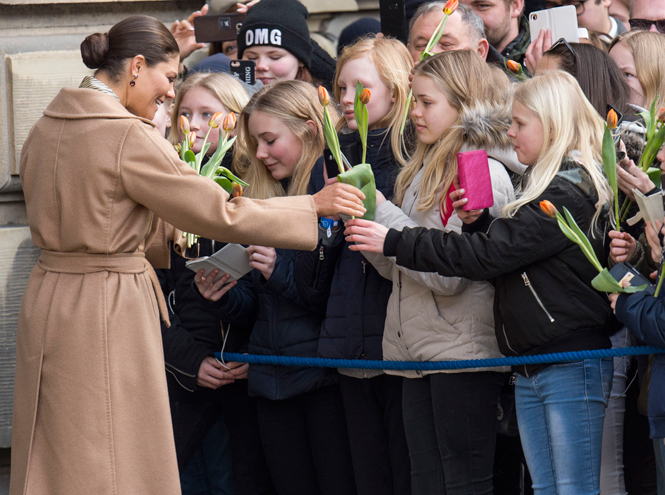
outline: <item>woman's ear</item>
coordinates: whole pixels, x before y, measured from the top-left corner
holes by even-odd
[[[313,120],[308,120],[304,123],[309,126],[314,137],[315,139],[318,135],[318,128],[316,124]]]
[[[143,55],[137,55],[131,60],[130,65],[131,72],[132,76],[140,73],[141,68],[145,66],[146,64],[145,59]]]

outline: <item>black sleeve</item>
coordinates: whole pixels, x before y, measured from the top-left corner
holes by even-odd
[[[212,352],[205,344],[194,339],[193,335],[186,329],[182,325],[178,316],[170,313],[171,326],[167,327],[162,321],[161,323],[162,337],[166,369],[174,375],[181,386],[187,390],[192,391],[197,390],[196,377],[199,369],[205,357],[212,356]]]
[[[214,302],[206,300],[199,292],[196,285],[192,283],[191,289],[195,292],[201,303],[201,309],[216,317],[218,319],[231,324],[246,327],[253,327],[258,311],[258,296],[255,289],[253,279],[253,274],[254,270],[252,270],[238,281],[235,287],[231,289],[218,301]]]
[[[443,276],[459,276],[478,281],[485,280],[510,272],[519,268],[550,257],[562,251],[573,244],[564,235],[559,228],[557,221],[541,212],[536,201],[523,206],[513,218],[499,218],[493,222],[487,234],[479,232],[467,234],[446,233],[440,230],[420,228],[405,228],[402,233],[391,231],[386,239],[385,249],[394,248],[397,258],[397,264],[411,269],[428,272],[437,272]],[[544,197],[538,199],[549,199],[559,210],[563,206],[557,197]],[[575,210],[570,208],[573,215]]]

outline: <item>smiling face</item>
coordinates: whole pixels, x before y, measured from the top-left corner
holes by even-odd
[[[135,85],[128,90],[125,106],[127,110],[137,116],[152,120],[156,114],[158,106],[164,103],[166,99],[175,97],[173,85],[178,73],[179,63],[179,57],[176,53],[165,62],[161,62],[151,67],[144,63],[140,65],[138,72],[138,77],[135,81]]]
[[[249,134],[253,142],[257,147],[256,156],[267,168],[275,180],[281,180],[291,177],[300,160],[303,149],[302,143],[298,138],[284,122],[275,116],[259,111],[255,111],[250,115],[248,123]]]
[[[278,81],[295,79],[302,64],[293,54],[284,49],[271,46],[254,46],[244,51],[242,59],[255,61],[256,67],[256,78],[262,81],[263,85],[267,85]]]
[[[541,119],[534,113],[517,100],[513,101],[512,116],[512,122],[510,127],[507,132],[508,136],[512,138],[515,151],[520,162],[526,165],[531,166],[536,164],[542,150],[544,142],[544,129]]]
[[[411,114],[415,122],[419,140],[425,144],[434,144],[444,133],[457,120],[458,112],[450,103],[444,92],[439,89],[433,79],[426,76],[420,75],[414,77],[412,84],[416,105]]]
[[[360,81],[364,88],[369,89],[371,94],[370,101],[367,105],[369,130],[375,128],[374,124],[385,118],[393,107],[395,99],[387,86],[383,83],[373,62],[367,56],[347,61],[342,68],[337,83],[340,90],[340,103],[342,112],[350,129],[354,130],[358,129],[354,114],[354,102],[357,82]]]
[[[186,92],[181,100],[178,115],[178,122],[181,115],[184,116],[190,121],[190,130],[196,133],[197,139],[192,149],[197,154],[201,150],[204,139],[209,129],[209,122],[213,115],[218,112],[223,112],[225,118],[229,111],[208,89],[199,86],[191,89]],[[219,138],[219,129],[211,129],[207,142],[212,143],[207,154],[212,155],[216,150]],[[178,130],[180,141],[184,140],[184,136]]]
[[[632,52],[622,43],[618,43],[612,47],[609,54],[617,64],[623,74],[630,89],[630,95],[629,102],[644,108],[645,102],[644,91],[640,82],[637,77],[634,59]]]

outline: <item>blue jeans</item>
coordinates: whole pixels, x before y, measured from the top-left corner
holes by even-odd
[[[612,384],[613,361],[610,357],[553,365],[528,378],[518,374],[515,386],[517,417],[524,452],[533,483],[534,493],[540,495],[596,495],[600,493],[599,484],[603,422]]]

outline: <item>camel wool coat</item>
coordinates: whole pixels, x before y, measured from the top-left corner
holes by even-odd
[[[63,89],[46,109],[23,146],[20,170],[33,243],[43,251],[38,264],[32,270],[21,306],[18,327],[12,440],[11,495],[179,495],[180,487],[169,408],[159,318],[164,303],[151,266],[144,255],[162,220],[180,229],[217,240],[296,249],[315,249],[317,242],[317,216],[312,198],[304,196],[257,201],[239,197],[228,203],[228,194],[210,179],[203,178],[186,165],[150,121],[131,115],[115,97],[90,89]]]

